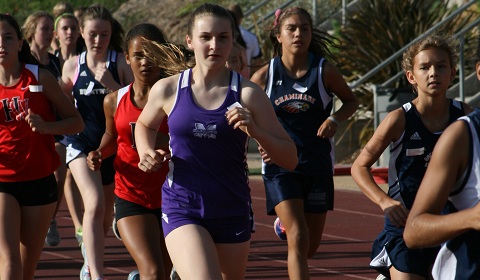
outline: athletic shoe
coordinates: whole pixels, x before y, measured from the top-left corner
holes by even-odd
[[[83,242],[83,236],[82,227],[80,227],[76,230],[75,235],[75,237],[80,247]]]
[[[112,230],[117,239],[121,241],[122,239],[120,235],[120,232],[118,230],[116,218],[114,218],[112,222]]]
[[[376,279],[377,280],[390,280],[390,279],[386,277],[382,274],[379,274]]]
[[[282,240],[287,240],[287,237],[285,229],[281,223],[281,222],[278,216],[274,222],[274,226],[275,234]]]
[[[91,280],[91,277],[88,265],[84,264],[81,269],[80,274],[80,280]]]
[[[135,271],[130,272],[128,276],[127,280],[140,280],[140,275],[138,270],[133,270]]]
[[[57,223],[55,219],[52,219],[50,223],[50,226],[48,230],[47,235],[45,239],[45,244],[49,246],[57,246],[60,242],[61,238],[59,232],[58,233]]]
[[[176,271],[175,267],[172,267],[171,273],[170,276],[170,280],[181,280],[179,276]]]
[[[88,264],[87,259],[85,244],[82,242],[80,246],[82,255],[84,259],[84,261],[87,265]]]

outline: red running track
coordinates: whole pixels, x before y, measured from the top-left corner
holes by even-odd
[[[311,279],[375,279],[378,274],[368,266],[372,242],[383,226],[383,216],[377,206],[372,203],[359,191],[343,189],[337,182],[335,197],[335,210],[329,213],[321,245],[316,254],[309,262],[311,274]],[[274,217],[265,215],[265,200],[263,184],[260,176],[251,176],[251,182],[253,205],[255,214],[256,230],[252,237],[251,248],[247,270],[246,279],[288,279],[286,260],[287,247],[286,242],[281,240],[274,234],[273,227]],[[64,202],[57,217],[57,221],[62,240],[58,247],[45,247],[34,279],[79,279],[79,271],[84,262],[74,236],[74,228]],[[106,239],[105,262],[105,275],[109,280],[126,279],[129,272],[135,269],[135,265],[122,243],[110,232]]]

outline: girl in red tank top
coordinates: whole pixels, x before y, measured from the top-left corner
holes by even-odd
[[[0,151],[0,216],[0,228],[2,229],[0,247],[0,279],[33,279],[48,228],[57,203],[57,189],[53,172],[60,165],[59,157],[55,149],[53,135],[72,134],[80,132],[84,127],[82,119],[66,96],[62,94],[58,94],[61,90],[55,77],[47,70],[30,63],[34,63],[28,44],[22,40],[22,35],[18,24],[14,18],[7,14],[0,14]],[[56,120],[55,111],[60,116],[60,120]]]
[[[116,153],[114,165],[116,171],[115,180],[115,215],[114,226],[118,227],[118,234],[137,264],[138,270],[130,274],[129,279],[134,279],[133,274],[140,274],[142,278],[163,279],[169,279],[169,273],[173,266],[167,253],[161,225],[161,187],[166,178],[168,171],[168,163],[164,163],[158,172],[145,173],[138,168],[139,159],[134,139],[135,124],[147,101],[150,89],[157,80],[168,75],[172,71],[177,71],[171,67],[177,65],[177,61],[165,64],[147,58],[152,57],[158,58],[168,51],[167,42],[162,33],[155,25],[143,23],[133,27],[127,34],[125,41],[125,46],[127,63],[131,66],[134,77],[133,83],[107,95],[104,100],[104,109],[106,121],[106,130],[98,149],[89,153],[87,161],[91,170],[99,170],[102,160]],[[157,148],[168,151],[168,126],[165,118],[157,133]],[[145,49],[154,49],[156,56],[146,54]],[[178,48],[178,57],[184,57]]]

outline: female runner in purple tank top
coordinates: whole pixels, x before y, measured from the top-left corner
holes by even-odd
[[[204,4],[196,9],[190,17],[186,39],[188,47],[195,52],[196,66],[177,75],[159,80],[151,89],[148,101],[137,122],[135,133],[135,138],[140,159],[139,168],[146,172],[153,172],[159,169],[166,156],[170,158],[170,153],[154,148],[157,129],[164,118],[168,116],[171,157],[168,177],[162,188],[162,223],[168,252],[181,279],[244,279],[251,235],[249,217],[250,195],[246,165],[246,149],[248,137],[252,137],[266,149],[275,163],[292,171],[298,163],[295,145],[277,120],[267,97],[259,87],[247,80],[242,80],[238,73],[228,70],[225,65],[234,41],[234,23],[228,11],[218,5]]]

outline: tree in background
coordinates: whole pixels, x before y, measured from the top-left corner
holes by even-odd
[[[14,1],[10,0],[0,0],[0,13],[8,13],[15,17],[19,23],[23,23],[28,16],[32,13],[38,11],[45,11],[51,14],[54,5],[64,0],[46,0],[38,1],[18,0]],[[82,0],[72,0],[68,2],[74,7],[88,6],[94,3],[100,4],[112,11],[116,10],[121,4],[128,0],[100,0],[96,1]]]
[[[337,27],[335,33],[342,43],[344,47],[338,56],[341,70],[350,82],[357,80],[416,38],[454,12],[459,6],[450,5],[449,1],[427,0],[422,1],[410,0],[403,1],[387,0],[388,4],[383,0],[364,0],[358,2],[355,13],[347,15],[346,25]],[[360,101],[360,108],[357,112],[357,117],[365,117],[366,112],[372,112],[374,104],[371,84],[382,84],[402,70],[401,65],[402,55],[398,59],[391,63],[371,78],[363,85],[358,87],[355,92]],[[469,23],[478,18],[480,10],[474,4],[471,9],[456,17],[440,28],[445,34],[452,34],[459,31]],[[465,58],[474,57],[478,33],[477,29],[465,36]],[[392,86],[397,89],[403,89],[410,90],[410,85],[403,74]],[[369,140],[373,131],[372,124],[368,123],[363,138]],[[474,70],[474,64],[468,64],[467,73]]]

